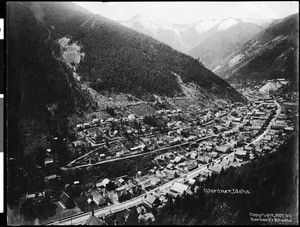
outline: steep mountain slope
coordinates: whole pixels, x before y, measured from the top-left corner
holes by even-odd
[[[17,152],[29,144],[24,144],[24,134],[31,138],[49,136],[54,133],[50,131],[49,122],[58,121],[73,114],[82,115],[86,110],[98,108],[91,96],[82,90],[82,85],[90,86],[99,92],[106,91],[112,93],[129,93],[141,98],[146,98],[153,94],[172,97],[185,95],[181,85],[178,81],[178,75],[184,84],[194,84],[201,89],[201,95],[209,96],[206,102],[216,99],[225,99],[229,101],[244,101],[243,97],[226,82],[204,67],[196,60],[173,49],[158,41],[98,15],[95,15],[72,3],[42,3],[19,2],[7,4],[7,24],[8,50],[7,61],[9,78],[8,83],[9,93],[8,98],[9,108],[8,112],[9,120],[9,138],[14,138],[14,143],[9,143],[10,154]],[[32,129],[33,133],[20,130],[25,125],[25,120]],[[40,126],[35,128],[35,124]]]
[[[72,43],[78,43],[84,56],[78,67],[77,72],[81,77],[83,81],[87,81],[94,88],[98,91],[103,90],[133,94],[139,97],[154,93],[154,94],[171,96],[184,95],[173,73],[178,74],[182,79],[184,83],[193,82],[205,89],[215,96],[234,100],[241,100],[241,96],[225,82],[204,67],[194,59],[178,52],[158,41],[98,15],[76,11],[68,5],[60,3],[41,3],[40,5],[45,14],[44,19],[46,24],[55,28],[55,38],[59,39],[63,37],[68,37]]]
[[[196,58],[204,56],[201,52],[201,48],[207,44],[210,37],[214,38],[219,37],[217,41],[226,39],[228,41],[233,38],[236,40],[235,43],[237,43],[237,37],[240,43],[247,40],[253,35],[257,34],[264,27],[269,24],[273,20],[260,20],[225,18],[227,19],[212,19],[202,20],[187,24],[169,24],[158,21],[143,15],[137,15],[125,21],[120,21],[120,23],[132,29],[150,36],[160,41],[169,45],[175,49],[188,54]],[[201,44],[205,39],[206,41],[203,46]],[[215,51],[213,47],[212,45],[210,50]],[[203,64],[211,69],[210,65]],[[223,41],[223,49],[225,43]],[[235,30],[230,28],[235,27]],[[227,35],[227,30],[230,30]],[[209,52],[205,52],[206,55]]]
[[[214,28],[214,33],[205,39],[198,45],[190,50],[188,54],[194,57],[199,59],[208,69],[214,70],[225,62],[228,57],[232,52],[238,48],[238,46],[247,41],[254,35],[260,32],[262,28],[254,23],[244,22],[238,19],[228,19],[228,20],[220,24]]]
[[[294,14],[282,19],[277,20],[239,48],[236,52],[234,52],[220,68],[215,71],[216,74],[229,80],[238,80],[238,81],[270,79],[279,78],[286,78],[294,82],[298,81],[296,77],[298,71],[299,47],[298,38],[299,40],[299,14]]]
[[[43,19],[44,14],[39,5],[26,3],[7,3],[7,46],[8,98],[8,138],[13,138],[8,146],[10,156],[16,156],[23,155],[21,151],[23,147],[27,146],[24,142],[24,133],[22,133],[20,125],[22,120],[26,121],[33,127],[29,127],[35,132],[27,135],[32,138],[36,136],[44,137],[50,130],[49,119],[63,119],[73,113],[78,114],[87,109],[93,106],[92,101],[83,94],[66,65],[54,58],[51,53],[52,49],[57,48],[55,43],[51,40],[49,30]]]

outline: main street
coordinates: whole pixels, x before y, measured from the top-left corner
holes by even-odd
[[[265,131],[254,140],[250,143],[245,146],[247,147],[251,145],[251,144],[255,144],[261,140],[268,132],[269,134],[270,128],[271,130],[272,124],[273,126],[275,122],[281,112],[281,107],[278,102],[274,99],[274,102],[277,106],[276,116],[271,120],[268,126]]]

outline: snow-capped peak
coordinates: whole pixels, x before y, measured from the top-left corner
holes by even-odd
[[[233,18],[230,18],[226,19],[226,20],[219,24],[218,29],[220,31],[225,31],[227,30],[234,25],[240,22],[236,19]]]
[[[206,32],[207,31],[221,22],[222,21],[217,19],[214,19],[210,20],[201,20],[198,24],[197,22],[196,28],[197,32],[201,34]]]

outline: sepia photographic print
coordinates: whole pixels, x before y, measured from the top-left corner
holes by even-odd
[[[6,103],[5,190],[7,225],[294,225],[298,225],[299,137],[299,1],[268,2],[264,1],[220,2],[6,2],[5,34],[6,52]]]

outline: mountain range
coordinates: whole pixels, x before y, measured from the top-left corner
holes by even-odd
[[[253,19],[239,19],[235,18],[217,19],[211,19],[201,20],[187,24],[169,24],[149,18],[143,15],[138,14],[128,20],[118,21],[122,24],[132,29],[150,36],[160,41],[169,45],[175,49],[180,51],[200,60],[204,65],[206,67],[212,70],[221,65],[226,57],[241,44],[248,40],[259,32],[273,21],[272,19],[261,20]]]
[[[228,80],[240,81],[255,80],[259,81],[280,78],[284,78],[296,84],[298,79],[299,42],[299,14],[294,14],[282,19],[278,19],[242,45],[235,51],[233,51],[222,65],[218,69],[214,71],[219,76]]]
[[[298,71],[297,62],[299,58],[298,43],[299,32],[298,28],[299,24],[299,14],[295,14],[281,19],[268,19],[264,20],[231,18],[221,19],[212,19],[202,20],[187,24],[170,24],[148,18],[143,15],[137,15],[130,19],[124,21],[120,21],[120,23],[132,29],[148,35],[169,45],[174,48],[195,58],[219,76],[230,82],[233,80],[237,81],[256,80],[267,80],[277,78],[286,78],[294,82],[298,81],[296,75]]]

